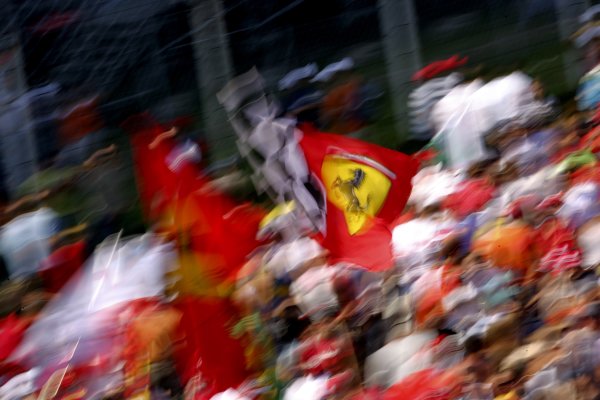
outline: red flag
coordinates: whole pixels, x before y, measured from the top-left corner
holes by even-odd
[[[162,219],[164,228],[178,239],[181,251],[181,274],[187,279],[182,279],[179,289],[186,293],[207,294],[206,289],[210,289],[212,296],[220,284],[230,284],[245,261],[247,255],[257,247],[259,243],[256,239],[259,222],[265,215],[262,209],[246,204],[239,205],[228,196],[210,187],[208,178],[204,176],[194,161],[187,158],[185,154],[177,154],[177,146],[167,129],[161,126],[148,115],[142,114],[127,121],[125,128],[134,133],[133,140],[140,196],[145,206],[146,215],[152,220]]]
[[[395,151],[348,137],[318,132],[309,127],[303,127],[304,135],[300,143],[311,172],[320,182],[327,198],[327,229],[324,235],[323,243],[330,253],[333,262],[342,261],[352,263],[373,270],[384,270],[392,265],[391,234],[388,226],[403,210],[412,189],[411,180],[418,168],[418,162],[411,157]]]
[[[221,391],[238,385],[248,376],[243,349],[239,341],[232,339],[229,332],[230,322],[235,319],[235,310],[227,297],[231,286],[246,258],[260,243],[255,239],[259,224],[265,214],[262,209],[246,204],[238,204],[228,196],[210,187],[208,178],[204,176],[195,162],[185,157],[172,157],[178,146],[170,135],[147,114],[128,120],[127,129],[135,134],[133,139],[138,181],[147,216],[154,220],[159,218],[168,232],[177,240],[179,249],[179,268],[177,272],[181,277],[175,285],[181,295],[174,305],[183,314],[178,331],[185,336],[175,355],[177,367],[185,383],[200,373],[212,390]]]
[[[374,271],[382,271],[393,267],[393,256],[391,244],[392,236],[390,229],[381,219],[375,218],[371,221],[371,225],[363,232],[355,235],[350,235],[345,225],[342,214],[338,211],[327,211],[327,234],[322,237],[321,241],[321,245],[328,249],[330,262],[335,263],[341,262],[350,263]]]
[[[2,334],[0,337],[0,360],[4,362],[18,346],[23,338],[25,332],[29,326],[29,323],[20,319],[16,315],[12,314],[0,321],[0,331]]]
[[[58,293],[65,284],[78,272],[85,261],[85,241],[78,241],[78,242],[61,247],[53,252],[49,257],[42,261],[40,268],[39,273],[44,283],[46,290],[51,293]]]
[[[219,392],[239,385],[250,375],[245,366],[245,361],[243,349],[238,341],[233,339],[230,334],[231,322],[236,314],[235,308],[227,300],[211,298],[195,298],[186,296],[179,299],[175,302],[175,306],[182,314],[178,331],[183,335],[181,345],[177,347],[174,355],[177,369],[184,383],[201,373],[203,381],[210,387],[212,392]]]

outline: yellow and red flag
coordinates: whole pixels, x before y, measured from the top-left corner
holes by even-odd
[[[418,168],[418,163],[414,158],[398,152],[359,140],[343,136],[319,132],[308,126],[302,128],[304,134],[300,144],[309,168],[315,178],[319,180],[326,195],[326,212],[327,226],[323,241],[334,261],[352,263],[373,270],[382,270],[392,266],[391,233],[388,226],[403,210],[412,189],[411,181]]]

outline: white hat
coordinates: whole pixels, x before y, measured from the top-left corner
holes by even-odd
[[[579,21],[581,24],[585,24],[589,22],[591,22],[599,17],[600,17],[600,5],[596,5],[589,8],[579,17]]]
[[[318,71],[318,67],[315,63],[311,63],[301,68],[295,69],[286,74],[279,82],[279,89],[282,90],[288,89],[296,85],[299,81],[313,77]]]
[[[326,67],[313,78],[310,82],[326,82],[330,80],[334,75],[340,72],[348,71],[354,68],[354,62],[352,58],[347,57],[342,60],[338,62],[331,64]]]

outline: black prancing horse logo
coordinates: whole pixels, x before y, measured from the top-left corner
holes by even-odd
[[[346,180],[342,180],[338,175],[333,184],[333,188],[339,191],[345,199],[346,205],[346,211],[353,214],[360,214],[366,212],[370,203],[370,195],[367,196],[367,200],[365,205],[361,205],[360,201],[356,192],[364,182],[366,174],[362,169],[358,168],[350,171],[353,173],[353,178]]]

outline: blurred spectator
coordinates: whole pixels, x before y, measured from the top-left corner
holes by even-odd
[[[317,65],[313,63],[301,68],[295,69],[286,74],[279,82],[279,89],[282,94],[282,106],[284,115],[296,119],[298,124],[307,123],[318,125],[320,120],[319,109],[323,96],[323,94],[311,80],[317,74],[318,70]]]
[[[356,71],[354,61],[350,58],[345,58],[339,62],[328,65],[313,78],[312,82],[317,82],[326,87],[326,94],[323,100],[321,112],[321,119],[324,129],[331,132],[360,137],[362,129],[374,119],[378,99],[382,95],[373,85],[367,82],[363,76]]]
[[[408,102],[410,122],[411,138],[418,141],[423,142],[429,141],[437,132],[430,115],[436,103],[448,94],[452,89],[463,81],[463,76],[458,72],[452,72],[465,65],[468,59],[459,59],[457,55],[447,60],[433,63],[414,74],[413,81],[419,86],[410,93]]]

